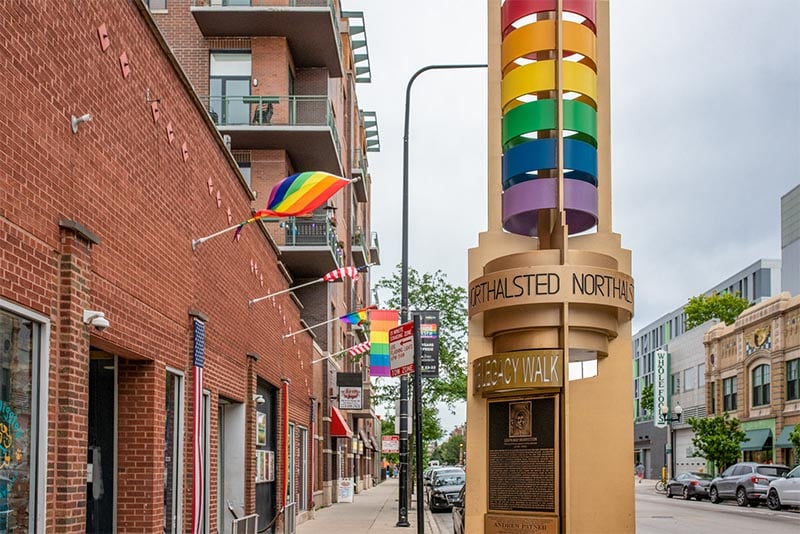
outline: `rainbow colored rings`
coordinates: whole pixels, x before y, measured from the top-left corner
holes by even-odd
[[[597,85],[595,0],[564,0],[561,27],[562,55],[558,53],[557,37],[556,0],[506,0],[501,9],[502,36],[501,67],[502,71],[501,100],[503,114],[502,135],[503,226],[509,232],[532,236],[537,235],[539,212],[558,208],[556,181],[563,175],[564,206],[570,235],[588,230],[597,224]],[[558,107],[561,103],[563,145],[559,146]],[[560,65],[561,81],[557,80],[557,61]],[[559,149],[562,153],[563,166],[559,167]]]

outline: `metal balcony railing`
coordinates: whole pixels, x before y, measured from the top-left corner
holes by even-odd
[[[338,259],[342,257],[342,248],[337,235],[335,227],[325,213],[316,213],[309,217],[290,217],[285,224],[285,244],[288,246],[329,246]]]
[[[293,95],[286,96],[266,95],[222,96],[204,95],[199,97],[217,126],[261,126],[284,125],[311,126],[327,126],[331,128],[338,153],[341,154],[340,143],[331,101],[327,96]]]
[[[355,149],[353,155],[352,168],[354,173],[359,173],[363,176],[367,176],[367,161],[364,157],[363,153],[361,149]]]
[[[373,231],[372,233],[371,231],[371,240],[370,249],[372,250],[379,251],[380,250],[378,236],[377,232]]]

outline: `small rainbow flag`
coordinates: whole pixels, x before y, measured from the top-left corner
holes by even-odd
[[[339,317],[339,318],[343,323],[353,325],[359,325],[367,320],[367,315],[369,310],[377,308],[373,305],[357,311],[349,313]]]
[[[370,374],[374,377],[390,377],[389,344],[388,333],[390,329],[398,325],[398,320],[399,314],[397,310],[382,310],[376,309],[369,311],[369,318],[371,327],[370,338]]]
[[[266,209],[259,210],[249,219],[241,223],[235,232],[234,240],[238,237],[244,225],[266,217],[285,217],[307,215],[319,207],[337,192],[351,181],[322,171],[310,171],[295,174],[283,179],[274,186],[268,200]]]

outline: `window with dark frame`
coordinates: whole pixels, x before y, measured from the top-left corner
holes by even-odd
[[[800,399],[800,357],[786,362],[786,378],[787,376],[786,389],[787,395],[785,400],[796,400]]]
[[[145,3],[151,11],[154,10],[167,10],[167,0],[145,0]]]
[[[723,380],[723,411],[734,411],[737,407],[737,383],[736,377],[731,377]]]
[[[768,405],[770,402],[770,366],[767,364],[762,364],[753,369],[752,374],[752,405],[753,407]]]
[[[710,395],[710,399],[709,414],[714,414],[716,407],[716,382],[709,382]]]

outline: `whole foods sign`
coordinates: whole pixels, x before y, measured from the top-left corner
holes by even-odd
[[[655,352],[655,359],[654,404],[654,426],[661,428],[666,426],[666,421],[661,414],[661,406],[669,406],[668,388],[669,366],[669,356],[667,352],[663,350],[659,350]]]

